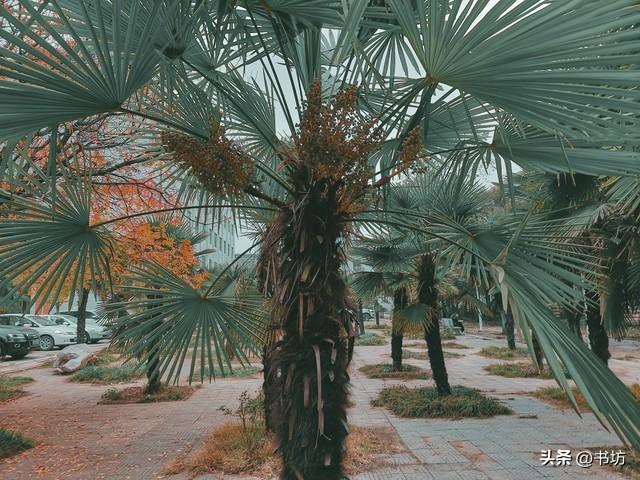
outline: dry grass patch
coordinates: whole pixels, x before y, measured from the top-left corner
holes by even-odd
[[[21,388],[23,386],[34,381],[32,378],[19,376],[13,377],[0,375],[0,403],[16,399],[26,394],[26,391]]]
[[[410,350],[403,350],[403,357],[408,359],[427,360],[428,358],[428,354],[426,351],[422,351],[418,352]],[[443,351],[444,358],[458,358],[464,355],[458,354],[453,352]]]
[[[634,480],[640,480],[640,454],[639,454],[620,446],[605,446],[595,449],[591,449],[591,451],[597,451],[618,452],[620,451],[625,452],[624,460],[624,464],[616,466],[611,464],[607,467],[623,475],[627,478]]]
[[[379,324],[381,325],[371,324],[373,325],[368,325],[365,327],[369,330],[381,330],[385,332],[391,332],[391,326],[386,324]]]
[[[440,397],[435,387],[415,388],[409,388],[405,386],[394,386],[385,388],[381,391],[377,399],[371,403],[375,406],[388,408],[396,415],[407,418],[484,418],[513,413],[510,409],[497,399],[486,396],[477,390],[461,386],[452,386],[452,395]]]
[[[572,406],[564,390],[556,386],[551,387],[544,387],[532,392],[533,396],[545,402],[560,408],[571,408]],[[580,409],[586,410],[590,409],[584,397],[580,392],[577,387],[573,387],[572,389],[576,402]]]
[[[378,346],[387,344],[388,340],[382,336],[374,333],[366,333],[359,336],[355,338],[355,346]]]
[[[367,376],[367,377],[375,379],[401,379],[405,380],[422,379],[428,379],[429,377],[426,371],[415,366],[403,363],[401,371],[394,371],[392,364],[376,364],[374,365],[365,365],[358,370]]]
[[[181,401],[190,398],[195,391],[197,387],[189,386],[164,386],[156,393],[152,394],[148,394],[144,392],[145,387],[131,387],[120,390],[113,388],[106,391],[102,396],[98,404],[120,404],[143,403],[150,403],[174,401]]]
[[[472,348],[465,345],[451,341],[443,343],[443,348],[460,349],[468,349]]]
[[[532,363],[522,362],[518,362],[514,363],[503,363],[490,365],[483,368],[491,374],[511,378],[533,378],[550,379],[554,377],[548,371],[544,370],[540,372]]]
[[[540,388],[532,393],[533,396],[542,400],[559,408],[572,408],[572,406],[564,391],[558,386]],[[578,406],[581,410],[590,410],[590,408],[584,397],[581,393],[578,388],[574,386],[572,390],[575,399]],[[634,398],[640,403],[640,384],[632,384],[629,388]]]
[[[528,350],[523,348],[517,348],[516,350],[512,350],[506,347],[500,347],[492,346],[490,347],[486,347],[481,349],[479,353],[482,356],[489,358],[500,359],[505,360],[524,357],[528,355]]]
[[[275,450],[275,441],[272,435],[267,433],[262,424],[247,423],[243,426],[242,422],[234,420],[221,425],[208,435],[201,448],[191,455],[181,455],[167,467],[164,474],[176,474],[188,472],[194,475],[211,474],[236,475],[254,475],[260,478],[268,478],[277,477],[281,468],[281,462]],[[353,427],[347,438],[347,453],[345,459],[345,469],[348,474],[353,475],[386,465],[385,455],[403,452],[402,442],[390,428],[369,428]]]

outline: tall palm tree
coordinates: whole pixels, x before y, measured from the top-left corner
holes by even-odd
[[[538,285],[531,285],[519,246],[527,229],[509,225],[470,237],[465,226],[401,208],[393,209],[393,219],[369,204],[396,177],[433,159],[472,175],[488,162],[510,177],[512,162],[552,171],[567,169],[567,158],[576,171],[594,175],[638,171],[637,157],[625,151],[611,151],[594,158],[593,147],[621,146],[637,140],[635,40],[624,28],[636,24],[640,17],[631,0],[569,2],[461,0],[374,1],[264,0],[223,1],[175,0],[105,0],[100,2],[19,0],[20,9],[0,12],[11,28],[0,32],[0,142],[4,145],[0,174],[8,182],[9,218],[0,219],[0,268],[12,293],[45,274],[52,279],[33,300],[55,297],[62,277],[72,276],[76,292],[88,277],[108,280],[109,226],[121,219],[92,222],[90,188],[73,178],[85,173],[87,184],[95,168],[75,169],[60,148],[74,137],[66,134],[66,123],[105,113],[127,135],[127,121],[143,121],[137,161],[161,161],[163,177],[182,202],[175,210],[218,211],[222,208],[269,212],[265,237],[260,243],[273,284],[272,311],[284,338],[273,359],[283,397],[277,429],[284,479],[342,479],[341,465],[346,427],[347,383],[344,324],[341,315],[346,286],[339,271],[351,230],[406,223],[410,229],[451,244],[451,261],[495,279],[519,323],[533,327],[560,383],[571,396],[564,374],[563,363],[601,420],[608,423],[626,440],[640,446],[637,407],[623,385],[556,327],[539,298],[570,297],[567,287],[550,292],[554,277],[580,281],[575,275],[537,266]],[[151,265],[136,270],[135,279],[162,284],[145,312],[163,311],[166,320],[159,331],[138,330],[140,346],[153,335],[161,336],[162,375],[176,376],[195,336],[201,371],[216,358],[223,367],[225,338],[242,348],[256,342],[254,317],[234,313],[252,302],[228,298],[214,281],[199,291]],[[48,141],[48,160],[44,166],[29,158],[27,147],[33,139]],[[572,260],[553,250],[555,266]]]

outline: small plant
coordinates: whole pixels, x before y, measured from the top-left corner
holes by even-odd
[[[383,337],[374,333],[366,333],[359,336],[355,338],[355,345],[362,346],[378,346],[387,344],[387,340]]]
[[[248,431],[255,426],[264,426],[264,398],[262,392],[255,397],[251,397],[247,391],[243,391],[239,398],[239,405],[236,410],[232,410],[225,406],[220,407],[217,409],[226,415],[235,417],[240,420],[243,429],[248,435],[248,439],[253,438],[252,432]]]
[[[375,365],[365,365],[358,370],[367,376],[367,377],[377,379],[402,379],[406,380],[419,379],[428,379],[429,377],[426,371],[412,365],[407,364],[403,364],[400,371],[394,371],[392,364],[379,364]]]
[[[509,378],[534,378],[549,379],[554,377],[546,370],[540,371],[532,363],[524,362],[516,362],[514,363],[504,363],[489,365],[484,367],[485,370],[492,374]]]
[[[377,399],[372,402],[373,406],[385,407],[391,410],[396,415],[407,418],[483,418],[509,414],[513,413],[509,408],[496,399],[486,396],[477,390],[461,386],[452,386],[452,395],[444,396],[439,396],[436,387],[416,388],[409,388],[405,386],[394,386],[385,388],[381,391]]]
[[[107,400],[113,402],[119,401],[123,399],[123,394],[118,389],[114,388],[110,388],[103,394],[101,398],[104,400]]]
[[[30,439],[23,437],[20,433],[3,429],[0,428],[0,459],[5,458],[20,452],[33,448],[36,444],[36,442]]]
[[[26,392],[21,387],[34,381],[32,378],[19,376],[13,377],[1,375],[0,378],[0,403],[18,398],[26,394]]]
[[[71,376],[70,381],[76,382],[98,384],[107,384],[124,383],[132,381],[142,377],[145,374],[138,364],[132,363],[127,363],[117,366],[94,366],[90,365],[86,366]]]
[[[528,355],[528,350],[523,348],[517,348],[516,350],[512,350],[506,347],[489,346],[481,349],[479,354],[485,357],[505,360],[522,357]]]

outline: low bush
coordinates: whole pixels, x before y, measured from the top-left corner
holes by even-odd
[[[0,459],[5,458],[34,447],[37,443],[30,439],[23,437],[20,433],[0,428]]]
[[[70,377],[70,381],[76,382],[98,384],[105,384],[126,383],[135,380],[144,376],[144,371],[139,364],[133,363],[124,363],[126,364],[115,366],[96,366],[88,365],[81,369]]]
[[[377,334],[373,333],[366,333],[359,336],[355,338],[355,345],[360,346],[378,346],[387,344],[388,340],[381,336]]]
[[[18,398],[26,394],[26,393],[21,387],[34,381],[32,378],[19,376],[13,377],[0,375],[0,403]]]
[[[168,386],[164,385],[158,392],[151,394],[145,393],[145,387],[130,387],[120,390],[113,388],[106,391],[102,396],[99,404],[120,404],[143,403],[150,403],[174,401],[180,401],[188,399],[194,392],[197,388],[188,386]]]
[[[415,366],[407,364],[403,364],[400,371],[394,371],[392,364],[377,364],[375,365],[365,365],[358,370],[367,376],[367,377],[377,379],[402,379],[406,380],[417,379],[429,379],[427,372]]]
[[[553,378],[551,374],[548,371],[544,370],[540,372],[532,363],[524,362],[513,362],[511,363],[504,363],[489,365],[484,367],[485,370],[494,375],[496,375],[511,378],[535,378],[548,379]]]
[[[415,388],[409,388],[405,386],[395,386],[385,388],[381,391],[377,399],[372,402],[373,406],[386,407],[398,416],[409,418],[484,418],[499,415],[511,414],[513,412],[498,400],[484,395],[480,391],[461,386],[452,386],[452,394],[447,396],[439,396],[435,387]]]
[[[510,359],[523,357],[528,355],[528,350],[523,348],[517,348],[516,350],[512,350],[506,347],[489,346],[481,349],[479,354],[485,357],[505,360]]]

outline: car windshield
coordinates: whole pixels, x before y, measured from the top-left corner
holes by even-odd
[[[55,322],[44,317],[32,317],[29,319],[42,326],[55,326],[56,324]]]

